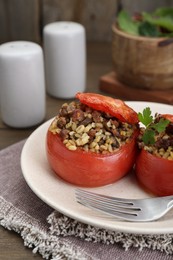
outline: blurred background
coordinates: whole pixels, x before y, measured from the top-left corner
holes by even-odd
[[[26,40],[33,41],[37,43],[42,43],[42,28],[47,24],[56,21],[75,21],[83,24],[86,30],[87,38],[88,41],[100,41],[107,42],[111,41],[111,25],[115,20],[118,9],[123,8],[132,13],[139,11],[151,11],[160,6],[173,6],[173,0],[156,0],[152,1],[148,0],[121,0],[123,1],[115,0],[40,0],[0,0],[0,43],[16,40]]]

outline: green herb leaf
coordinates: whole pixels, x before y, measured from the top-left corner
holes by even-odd
[[[154,139],[155,134],[153,130],[149,129],[147,130],[146,130],[142,137],[143,142],[147,145],[150,144],[154,144],[155,142],[155,137]]]
[[[159,37],[160,35],[160,31],[159,31],[157,26],[150,23],[146,21],[147,22],[142,22],[139,26],[139,33],[141,36],[154,37]]]
[[[166,131],[165,130],[168,125],[170,121],[166,119],[162,118],[161,118],[158,123],[157,122],[154,126],[154,129],[159,133],[164,132],[162,131]]]
[[[173,18],[173,8],[169,7],[160,7],[162,8],[157,8],[153,14],[155,16],[163,16],[161,17],[166,16],[170,16],[171,17],[172,16]]]
[[[173,31],[173,17],[168,15],[169,16],[154,16],[151,14],[147,13],[143,12],[145,13],[142,13],[143,19],[144,21],[148,22],[153,25],[158,26],[162,28],[166,29],[171,32]]]
[[[122,10],[118,15],[117,19],[118,23],[119,26],[122,31],[135,35],[138,35],[138,29],[139,23],[137,21],[133,21],[131,17],[126,11]]]
[[[143,111],[143,113],[138,113],[138,117],[139,121],[145,125],[147,127],[151,122],[152,124],[153,118],[152,114],[151,116],[151,111],[149,107],[145,108]]]
[[[142,113],[138,113],[138,118],[141,123],[143,123],[146,128],[143,134],[142,139],[144,143],[144,144],[148,145],[150,144],[154,144],[155,142],[155,136],[156,132],[159,133],[161,133],[165,131],[167,126],[169,125],[170,121],[164,118],[160,118],[158,122],[155,122],[155,118],[151,115],[151,111],[149,107],[148,107],[144,109]]]

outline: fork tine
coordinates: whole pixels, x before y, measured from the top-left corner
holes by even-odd
[[[87,202],[99,204],[100,202],[102,206],[103,205],[107,206],[111,208],[115,206],[118,208],[133,208],[133,205],[129,204],[126,204],[106,201],[102,199],[102,196],[101,198],[97,198],[80,195],[76,194],[76,198],[79,200],[82,200]]]
[[[97,200],[98,199],[102,199],[102,201],[107,202],[113,203],[113,204],[115,203],[123,205],[134,205],[134,201],[136,200],[132,200],[123,198],[118,198],[104,195],[86,191],[87,190],[76,189],[76,195],[78,195],[78,196],[86,198],[86,196],[89,198],[95,199],[94,198]]]
[[[131,213],[135,213],[142,210],[138,207],[134,207],[133,205],[126,204],[122,204],[118,203],[119,204],[113,203],[102,201],[102,197],[100,200],[96,200],[95,198],[89,197],[85,197],[76,195],[77,200],[80,202],[87,203],[94,206],[96,205],[98,206],[102,206],[104,208],[112,210],[124,212],[124,213],[126,212],[130,214]]]
[[[132,202],[128,200],[126,200],[126,198],[124,203],[124,199],[119,199],[114,198],[112,202],[112,197],[104,196],[106,195],[101,195],[90,192],[84,191],[86,190],[81,190],[77,189],[76,192],[76,198],[78,202],[85,206],[86,206],[91,209],[96,209],[96,210],[104,212],[110,215],[112,215],[125,220],[129,220],[134,221],[134,219],[137,215],[137,213],[142,210],[138,207],[134,207]]]
[[[96,210],[103,213],[103,212],[107,214],[108,215],[112,215],[110,216],[116,217],[123,220],[132,221],[136,221],[136,215],[134,214],[129,214],[121,212],[109,210],[107,209],[106,211],[105,207],[103,210],[103,208],[96,205],[93,206],[85,202],[82,201],[80,202],[79,203],[91,209]]]

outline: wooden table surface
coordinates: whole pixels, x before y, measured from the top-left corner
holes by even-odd
[[[91,92],[95,92],[100,93],[99,86],[99,79],[103,74],[107,73],[112,70],[111,49],[111,44],[107,43],[89,43],[87,46],[87,78],[86,91]],[[33,255],[32,250],[23,246],[23,241],[19,235],[14,232],[7,230],[0,226],[0,260],[8,260],[12,259],[15,260],[19,260],[39,259],[43,258],[39,255]],[[33,132],[35,128],[27,129],[17,129],[11,128],[7,126],[3,123],[1,119],[1,114],[0,117],[0,150],[8,146],[26,138]],[[47,96],[46,109],[46,114],[45,121],[55,116],[60,106],[68,100],[62,100],[54,98]]]

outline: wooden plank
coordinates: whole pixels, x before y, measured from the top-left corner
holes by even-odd
[[[34,41],[39,43],[41,38],[40,37],[40,22],[41,4],[41,0],[1,0],[0,3],[0,20],[1,24],[0,33],[0,43],[7,41],[20,40],[25,40]]]
[[[8,25],[8,21],[6,15],[7,17],[7,5],[5,0],[1,0],[3,1],[0,1],[0,26],[1,24],[0,29],[0,43],[4,42],[9,40]]]
[[[66,1],[58,0],[43,0],[43,25],[51,22],[65,20],[78,22],[84,25],[85,29],[86,27],[87,40],[98,41],[111,41],[111,25],[114,21],[116,12],[117,4],[115,0],[108,0],[110,1],[104,0],[97,1],[89,0],[64,0]]]
[[[42,12],[42,24],[43,26],[49,23],[51,23],[57,21],[69,21],[73,20],[74,8],[76,0],[63,0],[65,1],[59,0],[42,0],[43,5]]]
[[[87,39],[91,41],[110,41],[111,39],[112,32],[111,31],[111,26],[113,22],[115,19],[116,10],[117,6],[116,1],[112,0],[107,1],[107,0],[94,1],[90,0],[85,0],[83,4],[83,8],[80,13],[80,15],[78,21],[82,23],[85,26],[87,35]]]
[[[123,7],[123,8],[127,10],[131,13],[145,11],[152,11],[159,7],[162,7],[167,6],[165,7],[173,6],[173,1],[171,0],[158,0],[156,1],[136,0],[131,1],[127,0],[121,0]]]

